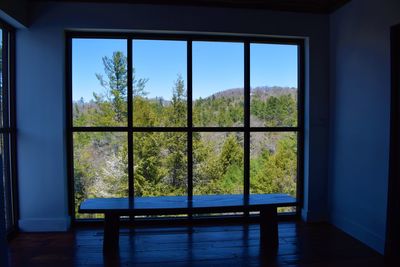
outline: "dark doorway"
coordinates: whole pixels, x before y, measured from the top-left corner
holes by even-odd
[[[388,191],[387,229],[386,238],[385,256],[387,260],[391,262],[396,261],[396,262],[400,261],[400,254],[397,252],[400,251],[400,228],[398,227],[400,224],[400,23],[399,25],[393,26],[391,30],[391,81],[392,85],[391,94],[391,116],[390,151],[389,176]]]

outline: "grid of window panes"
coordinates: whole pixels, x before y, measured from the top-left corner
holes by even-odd
[[[71,102],[70,119],[73,159],[72,163],[75,212],[83,200],[96,197],[159,196],[203,195],[287,193],[297,198],[299,139],[302,129],[299,123],[299,61],[300,41],[294,41],[288,44],[279,44],[266,42],[230,41],[171,39],[122,38],[112,39],[70,37],[71,67]],[[75,213],[76,218],[87,218],[92,216]]]

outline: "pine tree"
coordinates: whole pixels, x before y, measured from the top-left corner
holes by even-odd
[[[127,107],[126,103],[127,99],[127,60],[123,53],[119,51],[114,52],[111,58],[107,57],[108,56],[102,58],[103,65],[106,78],[101,74],[95,74],[100,83],[102,87],[106,89],[105,99],[112,103],[112,107],[115,114],[115,118],[114,119],[118,122],[122,122],[126,121],[127,115]],[[98,95],[94,95],[97,102],[101,102],[101,97]]]
[[[171,109],[168,122],[168,126],[172,126],[179,127],[185,126],[187,118],[186,117],[186,111],[187,107],[186,102],[186,93],[183,79],[181,75],[178,75],[178,77],[175,83],[173,90],[173,94],[171,102]]]
[[[126,122],[127,118],[127,88],[128,82],[127,59],[121,50],[113,53],[112,57],[110,58],[106,56],[102,58],[105,76],[101,74],[95,74],[102,87],[106,90],[105,94],[94,94],[95,101],[99,106],[102,112],[102,115],[106,114],[110,115],[109,105],[106,104],[111,103],[112,111],[112,119],[119,123]],[[147,79],[135,79],[135,71],[132,69],[133,93],[134,96],[144,96],[147,94],[144,90]]]
[[[170,172],[172,186],[180,188],[181,187],[185,187],[187,179],[186,178],[186,171],[187,159],[186,155],[187,139],[187,135],[182,133],[166,133],[166,144],[168,152],[167,163],[167,168]],[[184,126],[187,120],[186,115],[186,94],[182,77],[179,74],[173,89],[173,96],[171,102],[171,109],[168,120],[170,126]]]
[[[225,174],[229,166],[234,165],[241,165],[243,161],[243,149],[239,143],[237,137],[233,134],[229,134],[226,138],[222,147],[220,155],[220,165],[221,163],[223,173]]]

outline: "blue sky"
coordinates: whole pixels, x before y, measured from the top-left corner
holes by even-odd
[[[243,44],[239,43],[217,42],[193,42],[193,98],[205,97],[226,89],[243,87]],[[136,78],[144,78],[148,79],[145,90],[151,98],[156,96],[170,99],[172,95],[172,89],[178,75],[182,75],[186,86],[186,42],[179,41],[133,40],[133,63],[135,70]],[[127,40],[97,39],[74,39],[72,60],[73,66],[72,74],[73,78],[73,100],[79,100],[82,96],[86,102],[93,98],[93,92],[104,93],[104,89],[100,85],[95,75],[96,73],[104,74],[102,60],[103,56],[111,57],[114,51],[120,51],[127,55]],[[297,87],[297,47],[292,45],[256,44],[251,44],[250,52],[251,72],[251,86],[284,86]]]

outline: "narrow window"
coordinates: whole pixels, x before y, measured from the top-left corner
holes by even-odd
[[[0,177],[3,188],[2,192],[4,192],[2,196],[5,214],[6,231],[9,233],[15,229],[18,217],[17,200],[15,148],[16,137],[15,134],[15,105],[14,100],[13,69],[14,30],[6,24],[0,21]]]

